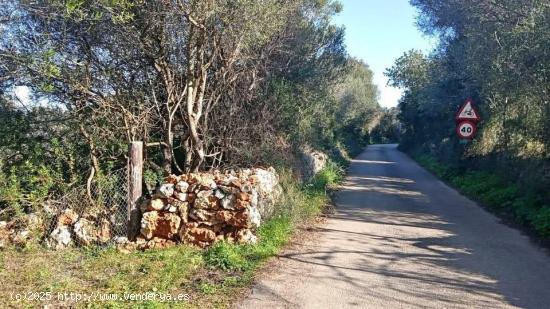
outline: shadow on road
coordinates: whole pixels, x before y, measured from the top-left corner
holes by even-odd
[[[500,224],[490,215],[434,178],[404,155],[386,146],[366,157],[362,156],[353,161],[351,172],[336,195],[337,209],[329,225],[316,229],[323,241],[332,244],[315,250],[284,254],[279,257],[303,263],[326,267],[331,271],[311,275],[314,279],[344,282],[362,292],[365,302],[373,298],[417,306],[421,305],[414,299],[424,299],[451,306],[474,303],[476,307],[494,307],[501,303],[526,308],[541,308],[550,307],[550,277],[540,276],[539,271],[550,275],[548,259],[540,254],[518,233]]]

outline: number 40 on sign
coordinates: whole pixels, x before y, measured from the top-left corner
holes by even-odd
[[[468,98],[464,103],[458,111],[455,118],[456,122],[457,122],[456,129],[457,136],[461,139],[465,140],[469,140],[473,138],[477,132],[477,128],[476,124],[480,119],[478,111],[475,108],[472,99]]]

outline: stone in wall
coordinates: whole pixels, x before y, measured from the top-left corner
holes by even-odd
[[[74,233],[74,237],[78,244],[86,246],[94,244],[103,244],[109,242],[111,237],[111,231],[110,222],[105,219],[98,220],[93,218],[85,219],[87,218],[81,218],[73,225],[72,229]]]
[[[328,160],[328,156],[322,152],[314,150],[308,146],[304,146],[302,149],[302,158],[304,162],[304,169],[303,173],[306,178],[310,178],[314,176],[326,166]]]
[[[142,217],[140,235],[135,244],[126,244],[124,248],[133,247],[141,249],[162,247],[177,242],[182,242],[203,248],[217,241],[223,240],[240,243],[253,243],[257,241],[255,231],[261,224],[262,219],[268,216],[281,192],[278,177],[273,168],[265,169],[254,168],[237,171],[206,173],[193,173],[177,176],[173,175],[167,176],[164,183],[159,185],[152,199],[144,201],[141,205],[143,213]]]
[[[66,225],[59,225],[51,232],[46,242],[46,246],[50,248],[57,249],[61,249],[65,248],[69,246],[73,243],[70,227]]]
[[[154,238],[152,237],[157,237],[165,239],[174,239],[178,232],[181,222],[181,218],[177,214],[168,212],[163,212],[151,211],[143,214],[141,222],[141,228],[140,233],[148,240]]]
[[[57,222],[58,222],[58,226],[62,225],[64,226],[68,226],[73,224],[76,223],[79,218],[78,214],[76,212],[71,209],[65,209],[59,216]]]
[[[82,218],[76,222],[73,227],[76,239],[82,244],[87,245],[94,243],[97,239],[96,228],[93,222],[84,218]]]
[[[72,226],[79,220],[79,216],[76,212],[71,209],[66,209],[58,215],[55,226],[49,235],[46,240],[46,246],[50,248],[57,249],[62,249],[67,247],[73,244],[73,238],[72,233],[73,231]]]

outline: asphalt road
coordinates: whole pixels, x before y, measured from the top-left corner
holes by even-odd
[[[276,263],[276,269],[255,284],[249,296],[236,306],[242,308],[522,308],[550,308],[550,256],[518,231],[499,223],[498,219],[471,201],[447,186],[396,149],[396,145],[372,145],[352,162],[350,171],[336,197],[336,213],[315,232],[314,240],[299,248],[284,252]]]

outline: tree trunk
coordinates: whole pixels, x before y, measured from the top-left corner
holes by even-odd
[[[173,135],[170,129],[169,128],[165,134],[164,141],[165,145],[163,145],[162,149],[163,157],[162,168],[166,176],[171,174],[172,172],[173,152],[172,150],[173,146]]]

